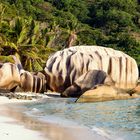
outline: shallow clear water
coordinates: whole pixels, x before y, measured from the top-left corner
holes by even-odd
[[[74,103],[74,99],[54,98],[48,98],[50,99],[46,99],[39,103],[25,105],[29,109],[26,113],[31,115],[37,118],[47,122],[56,123],[60,125],[74,125],[85,126],[96,132],[101,135],[107,136],[111,139],[122,140],[140,140],[140,99],[122,100],[110,101],[106,102],[88,103]]]

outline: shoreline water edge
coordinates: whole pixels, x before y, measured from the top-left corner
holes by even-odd
[[[16,116],[17,116],[16,114],[17,110],[14,110],[13,106],[19,106],[21,104],[29,102],[29,101],[13,99],[9,99],[6,97],[2,97],[1,95],[0,100],[0,107],[1,105],[0,112],[0,139],[3,140],[12,140],[10,139],[19,140],[45,140],[45,138],[41,132],[30,129],[26,127],[25,126]],[[32,102],[31,100],[30,102]]]
[[[0,140],[12,140],[10,139],[19,140],[66,140],[64,139],[71,140],[106,140],[139,140],[140,134],[140,124],[139,126],[140,118],[139,120],[140,112],[140,98],[136,98],[121,100],[115,100],[103,102],[81,103],[77,103],[75,98],[61,98],[58,93],[35,94],[33,93],[17,93],[16,97],[20,97],[19,99],[11,98],[0,96],[0,106],[1,104],[0,113]]]
[[[6,97],[0,97],[0,106],[1,104],[0,113],[0,139],[3,140],[9,140],[14,139],[14,140],[18,139],[23,140],[66,140],[64,139],[71,140],[94,140],[92,139],[101,140],[109,140],[109,138],[105,137],[103,137],[93,132],[91,132],[91,130],[85,127],[69,125],[63,126],[53,123],[40,121],[40,120],[30,117],[23,113],[25,111],[24,104],[35,103],[39,102],[42,99],[31,100],[29,101],[25,100],[9,99]]]

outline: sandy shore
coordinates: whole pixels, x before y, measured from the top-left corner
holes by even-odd
[[[29,129],[26,127],[15,118],[13,118],[15,117],[11,115],[13,114],[8,114],[10,113],[6,111],[8,111],[6,105],[8,104],[28,102],[30,101],[21,100],[17,100],[15,99],[9,100],[8,98],[4,97],[0,97],[0,107],[1,105],[0,112],[0,140],[20,140],[18,139],[23,140],[47,140],[43,135],[41,132]]]
[[[30,101],[13,99],[9,100],[8,98],[4,97],[0,97],[0,106],[1,104],[0,113],[0,140],[86,140],[94,140],[92,139],[99,140],[110,140],[106,137],[101,137],[101,136],[91,132],[89,129],[83,127],[73,126],[63,126],[63,127],[58,125],[45,122],[41,122],[32,118],[30,118],[22,114],[21,112],[14,110],[14,108],[8,107],[10,103],[18,105],[19,103],[28,102]]]

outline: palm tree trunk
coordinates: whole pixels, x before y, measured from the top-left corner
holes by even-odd
[[[67,46],[68,48],[74,45],[75,42],[77,38],[77,36],[75,32],[74,33],[72,32],[69,37],[68,41],[67,42]]]

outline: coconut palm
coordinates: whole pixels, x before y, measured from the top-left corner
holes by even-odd
[[[68,48],[74,45],[79,45],[77,41],[78,39],[78,34],[81,32],[89,30],[91,28],[87,25],[85,25],[79,22],[77,21],[79,20],[73,20],[72,22],[68,27],[67,33],[69,34],[67,41],[66,47],[68,47]]]
[[[47,29],[47,25],[42,25],[42,23],[36,21],[29,17],[30,18],[26,19],[19,17],[15,17],[17,18],[14,18],[9,22],[8,31],[6,32],[4,37],[2,36],[0,37],[5,39],[1,39],[0,38],[0,43],[1,43],[3,47],[0,49],[5,50],[6,48],[6,54],[5,53],[5,51],[1,51],[2,55],[10,55],[12,52],[12,54],[16,54],[19,56],[20,56],[23,66],[27,69],[31,71],[41,70],[42,68],[42,63],[45,63],[46,58],[47,60],[48,55],[45,56],[45,54],[41,56],[40,53],[41,55],[42,49],[47,55],[47,50],[51,51],[55,51],[52,49],[48,49],[50,48],[46,47],[47,43],[46,44],[46,39],[44,36],[47,32],[46,27]],[[1,40],[3,40],[3,42],[1,42]],[[8,38],[6,37],[7,35],[8,37]],[[11,50],[13,51],[10,51]]]

